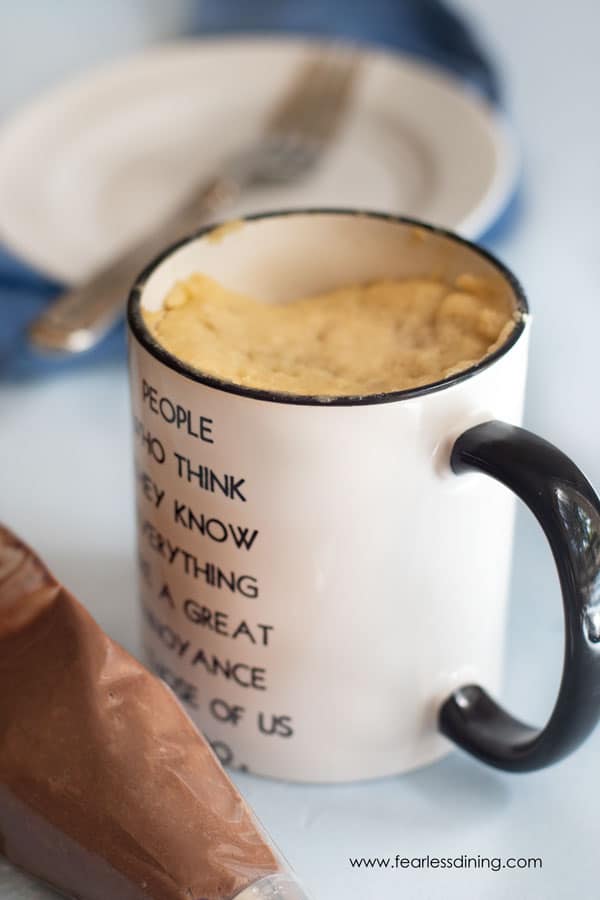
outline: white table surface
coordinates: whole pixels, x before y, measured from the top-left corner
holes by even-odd
[[[333,787],[302,787],[236,775],[239,785],[317,900],[387,898],[438,900],[468,897],[554,900],[597,894],[597,792],[599,732],[579,752],[558,767],[528,776],[509,776],[488,769],[456,752],[443,761],[413,774],[372,783]],[[593,481],[600,485],[600,420],[597,403],[600,263],[596,212],[600,197],[600,119],[595,111],[600,62],[597,46],[600,9],[594,0],[549,5],[545,0],[461,0],[460,5],[480,24],[504,68],[512,115],[522,139],[524,152],[524,197],[520,221],[493,248],[518,274],[528,290],[535,317],[525,423],[571,453]],[[0,386],[1,518],[28,539],[110,633],[131,650],[137,651],[132,483],[126,371],[122,366],[18,386]],[[97,60],[170,33],[178,27],[182,4],[174,3],[168,16],[164,4],[152,2],[107,3],[116,19],[110,28],[86,19],[74,0],[61,4],[65,17],[80,10],[70,31],[61,29],[54,4],[33,1],[2,15],[6,41],[4,68],[14,76],[0,85],[0,113],[10,109],[48,82]],[[505,698],[515,712],[539,722],[549,712],[559,675],[562,649],[562,621],[559,595],[548,550],[530,517],[523,512],[518,519]],[[541,856],[542,871],[357,871],[348,865],[348,856],[396,855]],[[0,863],[1,900],[51,896],[45,889],[29,889],[22,877]],[[80,28],[74,48],[73,28]]]

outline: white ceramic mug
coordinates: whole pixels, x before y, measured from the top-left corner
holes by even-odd
[[[534,769],[562,757],[587,735],[598,716],[599,665],[592,585],[599,572],[595,541],[600,521],[596,496],[577,468],[557,449],[520,428],[530,323],[524,294],[512,274],[486,252],[452,234],[416,222],[372,213],[316,210],[250,217],[240,227],[200,233],[168,250],[140,276],[129,302],[131,380],[135,429],[144,643],[150,665],[169,683],[225,762],[265,775],[301,781],[343,781],[399,773],[439,758],[451,748],[450,738],[486,762],[511,770]],[[277,394],[226,383],[188,367],[157,345],[144,326],[139,307],[156,310],[174,282],[199,270],[232,288],[276,303],[351,283],[433,274],[451,280],[465,272],[484,277],[510,298],[522,315],[505,345],[474,367],[435,384],[385,395],[332,399]],[[513,494],[494,479],[505,482],[531,506],[551,541],[563,587],[567,632],[564,678],[556,709],[541,733],[509,717],[488,696],[500,690],[513,520]],[[455,477],[469,468],[492,474]]]

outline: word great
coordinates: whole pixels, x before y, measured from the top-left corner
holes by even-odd
[[[235,640],[241,637],[248,639],[253,645],[258,643],[264,646],[268,646],[270,633],[274,630],[274,626],[257,623],[249,624],[246,619],[236,619],[232,625],[229,613],[212,609],[197,602],[191,598],[187,598],[183,605],[184,614],[189,621],[196,625],[201,626],[219,635]]]

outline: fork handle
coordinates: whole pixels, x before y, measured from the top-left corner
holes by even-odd
[[[136,277],[151,260],[166,247],[194,230],[223,205],[235,199],[240,189],[240,183],[232,176],[218,175],[203,185],[171,215],[141,240],[95,272],[86,282],[63,293],[53,301],[29,327],[29,341],[38,350],[75,354],[91,349],[109,332],[123,314],[129,291]]]

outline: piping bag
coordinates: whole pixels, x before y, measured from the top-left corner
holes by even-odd
[[[169,689],[111,639],[100,628],[76,599],[53,577],[36,555],[8,530],[0,527],[0,851],[15,865],[47,882],[66,896],[80,900],[308,900],[206,742]]]

